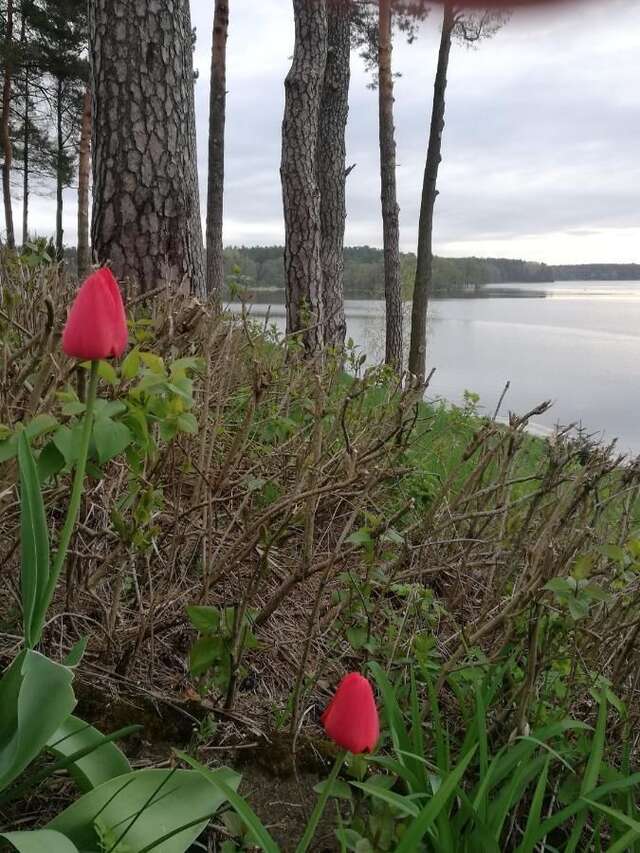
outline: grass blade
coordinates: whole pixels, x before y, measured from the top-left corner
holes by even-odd
[[[405,795],[401,795],[385,788],[379,786],[361,782],[351,781],[351,785],[363,791],[371,796],[387,803],[393,806],[400,811],[412,817],[417,817],[420,811],[419,807]]]
[[[530,809],[524,836],[522,842],[517,849],[516,853],[533,853],[536,845],[535,836],[540,823],[540,820],[544,798],[547,786],[548,774],[551,757],[547,755],[544,766],[536,787]]]
[[[410,825],[404,834],[400,843],[396,849],[396,853],[414,853],[418,848],[418,844],[446,805],[458,786],[467,768],[477,751],[477,747],[473,747],[459,763],[455,769],[449,773],[434,796],[422,810],[418,816]]]

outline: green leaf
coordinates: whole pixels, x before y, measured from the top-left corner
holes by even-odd
[[[278,847],[258,817],[242,797],[237,794],[237,785],[233,787],[220,777],[219,771],[210,771],[194,759],[182,752],[176,751],[178,756],[213,785],[219,788],[229,801],[231,805],[244,822],[256,843],[261,846],[264,853],[281,853]]]
[[[352,850],[357,850],[357,845],[363,841],[368,841],[351,828],[341,828],[336,831],[336,836],[343,846],[345,848]]]
[[[415,818],[419,813],[420,809],[409,797],[398,794],[381,786],[371,783],[359,782],[351,781],[351,785],[363,791],[373,797],[389,804],[402,813]]]
[[[184,377],[187,371],[202,372],[205,368],[205,362],[203,358],[199,357],[184,357],[175,360],[170,367],[171,377]]]
[[[589,602],[581,599],[570,597],[567,602],[570,615],[575,621],[579,621],[589,615]]]
[[[79,665],[83,657],[87,647],[89,636],[83,636],[73,646],[63,661],[63,665],[72,669]]]
[[[549,767],[551,758],[548,754],[545,762],[543,771],[540,775],[529,811],[524,837],[520,845],[517,849],[516,853],[533,853],[536,846],[535,835],[540,824],[540,820],[547,784]]]
[[[167,385],[167,389],[178,396],[190,405],[193,400],[193,381],[186,378],[178,378]]]
[[[17,436],[14,435],[4,440],[0,440],[0,463],[8,461],[15,457],[17,452]]]
[[[127,406],[122,400],[106,400],[102,398],[97,398],[94,405],[95,418],[107,418],[111,419],[127,411]]]
[[[119,379],[116,370],[110,362],[103,360],[98,363],[98,376],[109,384],[115,386],[119,384]]]
[[[589,757],[581,785],[580,792],[582,797],[594,790],[597,784],[603,759],[606,735],[606,727],[608,707],[606,696],[606,690],[603,690],[600,698],[598,718],[590,750]],[[582,836],[587,817],[586,812],[582,812],[577,818],[566,846],[567,853],[571,853],[578,849],[578,845]]]
[[[153,373],[166,377],[166,372],[163,359],[159,356],[150,352],[139,352],[140,359],[151,371]]]
[[[140,353],[138,349],[133,349],[125,358],[121,365],[121,374],[123,379],[130,380],[137,375],[141,361]]]
[[[217,632],[220,624],[220,611],[216,608],[208,606],[190,606],[186,608],[189,619],[194,628],[201,632]]]
[[[0,834],[0,837],[12,845],[20,853],[79,853],[77,847],[63,835],[51,830],[36,830],[32,831],[12,832]]]
[[[74,708],[76,700],[71,685],[74,676],[71,670],[54,662],[34,651],[24,651],[14,661],[0,681],[0,791],[7,787],[42,751],[53,734],[62,724]]]
[[[478,747],[474,746],[452,771],[446,777],[431,800],[426,804],[419,814],[409,826],[396,849],[395,853],[412,853],[419,849],[419,842],[424,838],[425,834],[445,807],[461,781]]]
[[[132,440],[132,434],[126,425],[122,423],[112,421],[106,418],[98,418],[95,422],[93,430],[93,435],[100,463],[103,464],[112,459],[121,453],[128,447]]]
[[[584,795],[593,790],[597,784],[603,759],[606,735],[606,727],[608,710],[608,706],[605,689],[603,690],[600,700],[598,718],[591,746],[589,758],[587,766],[581,787],[581,794]]]
[[[66,465],[71,465],[77,461],[81,438],[82,428],[81,424],[78,424],[72,429],[63,425],[57,429],[53,437],[53,442],[55,446],[65,459]]]
[[[78,415],[83,414],[86,409],[86,404],[78,400],[72,400],[65,403],[62,407],[62,414],[66,416],[74,416]]]
[[[395,752],[399,760],[406,768],[409,780],[408,787],[412,793],[420,790],[420,777],[422,773],[420,762],[416,762],[412,752],[413,745],[404,723],[402,712],[398,703],[396,695],[385,673],[377,662],[373,661],[369,665],[383,698],[385,712],[392,737]]]
[[[81,791],[86,792],[114,778],[131,772],[131,767],[126,757],[114,742],[103,743],[104,737],[98,730],[71,714],[51,737],[47,745],[50,751],[59,757],[69,757],[80,751],[93,746],[93,751],[75,762],[69,767],[69,771]]]
[[[195,416],[189,412],[178,415],[177,422],[178,429],[182,432],[190,434],[196,434],[198,431],[198,422]]]
[[[583,593],[589,596],[592,600],[601,602],[608,601],[610,596],[605,592],[602,588],[595,584],[589,584],[583,589]]]
[[[218,637],[205,636],[198,639],[191,648],[189,656],[189,664],[191,673],[197,676],[202,674],[215,662],[219,660],[223,651],[222,643],[222,639]]]
[[[572,590],[566,578],[561,578],[557,577],[552,579],[544,585],[544,589],[560,594],[565,594],[563,595],[571,594]]]
[[[42,450],[39,455],[37,463],[39,479],[41,484],[45,483],[49,479],[61,471],[65,466],[66,462],[64,457],[60,452],[53,441],[50,441]]]
[[[624,549],[617,545],[611,544],[601,545],[599,549],[603,555],[616,562],[623,563],[625,558],[625,553]]]
[[[114,842],[127,830],[118,849],[134,851],[152,850],[156,853],[185,853],[208,823],[207,815],[212,816],[228,798],[222,791],[222,782],[234,793],[241,777],[226,768],[220,768],[213,775],[221,784],[203,779],[199,773],[183,770],[141,770],[113,778],[85,794],[49,823],[47,827],[64,834],[81,850],[98,850],[100,841],[96,827],[96,815],[99,815],[100,832]]]
[[[54,430],[58,425],[58,421],[54,416],[47,414],[42,414],[34,417],[26,427],[24,431],[27,437],[31,440],[41,436]]]
[[[363,647],[367,641],[368,637],[368,629],[364,626],[355,626],[347,629],[346,633],[347,639],[352,647],[357,650]]]
[[[18,450],[20,473],[20,489],[21,511],[20,519],[22,600],[25,641],[29,648],[33,648],[40,639],[41,626],[33,624],[48,583],[50,569],[48,531],[38,472],[25,431],[19,437]]]
[[[331,786],[329,796],[350,801],[353,797],[351,789],[348,783],[338,780],[336,780]],[[315,793],[322,794],[327,786],[328,781],[324,780],[315,785],[313,789]]]
[[[362,545],[368,545],[372,543],[372,539],[370,531],[366,528],[361,528],[360,530],[356,531],[347,537],[346,541],[353,544]]]
[[[635,832],[640,839],[640,823],[622,812],[584,797],[583,799],[592,807],[604,813],[633,830],[634,834]]]
[[[582,555],[576,559],[571,574],[577,580],[585,579],[590,576],[593,566],[593,557],[589,555]]]
[[[37,416],[24,428],[19,424],[19,430],[9,437],[0,441],[0,463],[14,459],[18,452],[18,442],[19,436],[23,433],[31,440],[47,433],[56,428],[58,422],[56,418],[47,414]]]

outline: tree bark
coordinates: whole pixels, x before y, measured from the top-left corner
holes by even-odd
[[[399,374],[403,368],[403,318],[400,273],[399,230],[399,210],[396,187],[396,150],[393,108],[394,101],[391,57],[392,53],[392,23],[391,0],[379,0],[379,49],[378,53],[379,95],[379,130],[381,197],[383,229],[384,267],[386,318],[385,360]]]
[[[437,178],[441,157],[442,136],[444,127],[445,99],[447,80],[447,73],[455,15],[451,4],[447,2],[444,7],[443,23],[434,88],[434,93],[426,163],[424,173],[418,234],[417,264],[413,296],[409,366],[410,372],[422,379],[426,376],[426,348],[427,314],[432,285],[433,251],[433,224],[434,208],[437,195]]]
[[[12,147],[10,135],[10,110],[12,86],[13,16],[14,7],[13,0],[7,0],[6,13],[5,46],[5,56],[2,107],[2,115],[0,121],[0,132],[3,154],[2,178],[5,219],[6,239],[7,246],[11,249],[15,248],[15,241],[10,183],[12,160]]]
[[[144,291],[166,282],[175,289],[180,287],[202,296],[205,292],[204,256],[197,173],[194,97],[193,40],[188,0],[91,0],[89,12],[90,49],[93,97],[93,198],[92,236],[94,252],[101,262],[110,261],[115,274],[122,279],[136,279]]]
[[[63,240],[63,193],[64,185],[63,162],[64,153],[63,149],[64,145],[63,136],[63,81],[59,77],[57,81],[56,96],[57,100],[56,105],[57,152],[56,183],[56,252],[58,260],[62,260],[64,251]]]
[[[28,238],[29,196],[30,190],[29,179],[30,157],[30,91],[29,64],[25,61],[24,74],[24,105],[23,146],[23,193],[22,216],[22,246],[26,245]],[[22,7],[21,38],[21,44],[23,51],[26,40],[26,22],[25,3]]]
[[[324,322],[324,344],[340,351],[344,345],[346,330],[344,303],[344,239],[346,216],[345,190],[346,186],[346,144],[345,135],[349,108],[351,0],[328,0],[327,56],[320,111],[317,153],[317,170],[320,195],[321,237],[321,262],[323,282]]]
[[[221,303],[224,280],[223,235],[223,220],[225,148],[226,92],[226,49],[228,34],[229,12],[229,0],[215,0],[211,68],[209,134],[208,186],[207,209],[206,250],[207,273],[206,277],[207,293],[218,307]]]
[[[285,81],[285,106],[282,133],[281,175],[285,229],[285,276],[288,334],[299,334],[308,355],[315,355],[322,351],[324,339],[324,317],[321,248],[321,226],[320,195],[316,172],[318,128],[327,52],[327,13],[325,0],[293,0],[295,24],[295,43],[292,65]]]
[[[91,162],[91,135],[92,113],[92,97],[91,90],[88,85],[84,97],[79,148],[78,181],[78,201],[77,224],[78,235],[77,242],[77,274],[79,280],[83,280],[89,273],[91,262],[89,243],[89,193]]]

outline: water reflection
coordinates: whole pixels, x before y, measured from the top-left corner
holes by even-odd
[[[549,429],[557,423],[577,423],[608,440],[618,435],[622,450],[640,452],[640,282],[564,282],[546,285],[493,285],[482,290],[481,295],[434,299],[429,314],[428,365],[437,368],[428,395],[460,403],[466,389],[479,393],[485,410],[492,413],[507,381],[511,385],[501,411],[525,412],[544,399],[554,399],[553,409],[540,419],[539,427]],[[348,334],[373,362],[381,360],[384,352],[384,303],[379,300],[346,300]],[[284,329],[284,307],[281,293],[260,294],[250,309],[258,317],[268,312],[280,329]]]

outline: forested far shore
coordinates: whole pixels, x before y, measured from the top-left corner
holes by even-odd
[[[509,258],[447,258],[434,256],[433,293],[439,295],[495,284],[522,283],[550,283],[564,281],[640,281],[640,264],[604,263],[566,265],[555,265]],[[252,290],[285,290],[284,246],[232,246],[224,248],[224,264],[227,296],[241,288]],[[384,298],[384,250],[366,246],[344,247],[344,287],[346,297]],[[416,255],[412,253],[400,253],[400,272],[404,298],[411,298],[416,266]],[[65,256],[69,262],[75,262],[76,248],[65,249]]]
[[[433,293],[440,294],[493,284],[512,283],[550,283],[556,281],[583,280],[607,280],[616,281],[640,279],[640,264],[597,264],[552,266],[544,263],[504,258],[447,258],[435,256],[433,264]],[[226,281],[250,289],[284,289],[283,246],[227,247],[224,253]],[[346,295],[375,298],[384,298],[384,257],[382,249],[366,246],[344,248],[344,286]],[[415,277],[416,257],[414,253],[400,253],[401,281],[405,298],[410,298]]]

